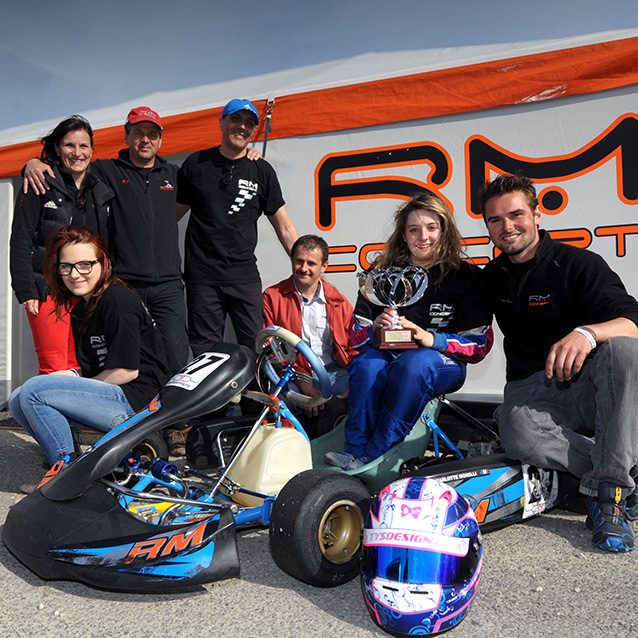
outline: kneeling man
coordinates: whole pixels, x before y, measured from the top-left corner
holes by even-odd
[[[508,374],[503,403],[496,414],[502,441],[508,455],[535,466],[567,472],[580,479],[580,490],[588,502],[587,526],[593,531],[593,545],[612,552],[626,552],[634,549],[634,539],[628,520],[637,520],[636,478],[638,473],[638,304],[606,262],[596,253],[552,240],[547,231],[539,230],[541,213],[533,183],[527,177],[503,175],[484,185],[478,197],[491,241],[503,252],[484,268],[493,309],[503,335]]]

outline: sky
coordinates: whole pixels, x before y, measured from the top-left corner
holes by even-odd
[[[58,118],[164,91],[209,84],[356,56],[361,54],[559,38],[638,26],[637,0],[527,0],[261,0],[222,2],[218,0],[48,0],[14,1],[3,3],[0,25],[0,131],[15,126]]]

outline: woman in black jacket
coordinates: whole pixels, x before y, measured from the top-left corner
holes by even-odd
[[[50,188],[44,195],[37,195],[31,190],[25,194],[21,192],[16,201],[10,243],[10,268],[13,288],[18,300],[25,308],[32,332],[41,374],[77,367],[74,345],[68,315],[56,318],[48,284],[42,275],[46,240],[53,232],[68,224],[87,226],[108,243],[108,220],[113,192],[93,175],[89,166],[93,151],[93,133],[89,122],[78,114],[61,121],[53,131],[42,139],[43,147],[41,159],[51,165],[56,175],[56,179],[47,179]]]

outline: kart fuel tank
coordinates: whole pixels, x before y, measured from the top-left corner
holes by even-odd
[[[277,427],[273,425],[261,425],[257,430],[229,472],[229,478],[247,490],[270,496],[276,496],[284,485],[296,474],[312,468],[312,460],[310,443],[304,435],[291,427]],[[232,499],[239,504],[253,507],[263,505],[263,499],[249,494],[237,492],[232,495]]]

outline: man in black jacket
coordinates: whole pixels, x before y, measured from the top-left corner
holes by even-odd
[[[626,552],[634,549],[634,539],[628,520],[638,519],[635,478],[638,474],[638,429],[636,418],[638,403],[638,304],[602,258],[595,253],[553,241],[546,231],[539,231],[541,215],[533,183],[523,176],[500,176],[483,186],[478,198],[491,241],[503,252],[485,268],[492,306],[503,335],[508,375],[503,402],[496,413],[502,441],[509,455],[531,465],[568,472],[580,479],[580,490],[588,502],[587,526],[593,531],[592,544],[607,551]]]
[[[150,108],[142,106],[131,110],[125,124],[125,142],[128,147],[120,151],[117,159],[97,160],[91,164],[95,174],[116,193],[112,207],[109,249],[112,254],[116,274],[137,291],[157,324],[163,339],[170,373],[174,374],[188,362],[189,348],[186,330],[186,315],[178,241],[179,237],[176,214],[177,166],[166,161],[158,155],[162,142],[162,123],[158,114]],[[36,160],[30,160],[25,171],[25,192],[29,185],[37,192],[44,192],[48,187],[44,182],[43,173],[53,173],[48,166]]]

